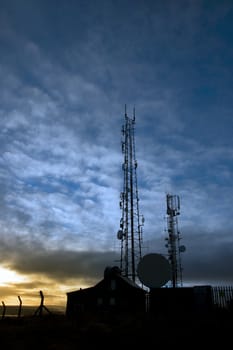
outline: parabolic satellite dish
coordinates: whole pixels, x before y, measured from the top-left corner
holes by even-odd
[[[148,287],[153,288],[161,287],[167,283],[171,278],[171,269],[169,261],[162,255],[160,254],[155,253],[151,253],[144,256],[140,261],[137,268],[137,272],[139,279],[142,283]]]

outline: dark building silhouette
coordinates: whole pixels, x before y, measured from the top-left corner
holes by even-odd
[[[150,294],[150,312],[156,315],[160,315],[172,317],[176,318],[181,316],[190,315],[208,314],[212,309],[213,305],[212,290],[211,286],[205,286],[184,287],[178,288],[157,288],[151,289]]]
[[[145,296],[146,292],[131,280],[122,276],[119,268],[115,266],[113,267],[107,267],[104,272],[104,278],[98,283],[95,286],[67,293],[67,300],[66,313],[67,317],[75,319],[89,316],[90,318],[95,316],[100,317],[104,315],[110,316],[124,314],[134,315],[141,312],[145,312]]]

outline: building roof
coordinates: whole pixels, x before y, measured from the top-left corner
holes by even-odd
[[[121,281],[126,285],[129,287],[134,288],[143,292],[145,292],[144,290],[133,281],[128,278],[121,275],[121,270],[116,266],[111,267],[107,266],[104,271],[104,278],[96,284],[94,286],[82,289],[81,287],[80,289],[75,291],[69,292],[66,294],[78,293],[82,291],[91,291],[94,289],[103,287],[106,281],[113,279],[113,278]]]

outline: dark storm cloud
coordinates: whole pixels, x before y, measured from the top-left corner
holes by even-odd
[[[30,254],[30,252],[26,251],[24,256],[16,256],[14,260],[10,260],[11,268],[23,274],[42,274],[61,283],[63,283],[70,279],[78,279],[86,282],[92,284],[103,278],[105,267],[115,265],[115,261],[120,258],[115,252],[81,251],[65,251],[63,250],[49,251],[43,250],[45,251],[40,251]]]
[[[231,231],[223,229],[206,231],[204,227],[194,231],[194,227],[185,227],[182,234],[183,242],[187,248],[186,252],[182,254],[182,258],[184,270],[184,282],[187,282],[200,284],[200,283],[217,285],[219,284],[232,284],[233,282],[232,268],[233,260],[233,254],[232,235]]]
[[[15,239],[9,241],[6,236],[4,241],[1,237],[1,261],[2,265],[27,276],[34,275],[43,275],[50,279],[53,279],[61,283],[73,279],[81,280],[87,283],[95,282],[102,278],[105,267],[115,265],[117,260],[119,257],[117,253],[112,251],[103,251],[93,250],[85,251],[57,249],[47,249],[46,242],[40,243],[37,239],[29,242],[24,237],[15,237]]]
[[[180,223],[179,228],[181,241],[180,244],[185,246],[185,252],[181,253],[181,266],[183,270],[183,281],[184,285],[205,284],[217,285],[221,284],[225,284],[229,285],[233,284],[233,276],[232,272],[233,260],[233,254],[232,233],[230,230],[218,229],[214,229],[206,230],[206,227],[198,225],[195,228],[195,225],[189,226],[182,226],[182,218],[179,218]],[[158,253],[163,255],[168,259],[168,254],[165,247],[167,234],[166,230],[159,237],[154,234],[154,237],[149,240],[145,240],[143,246],[143,255],[150,253]]]

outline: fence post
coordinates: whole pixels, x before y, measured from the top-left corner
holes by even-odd
[[[21,315],[22,305],[22,301],[20,296],[18,296],[19,302],[18,316],[19,318]]]
[[[2,319],[5,317],[6,307],[5,303],[3,302],[5,301],[2,301],[3,309],[2,315]]]

